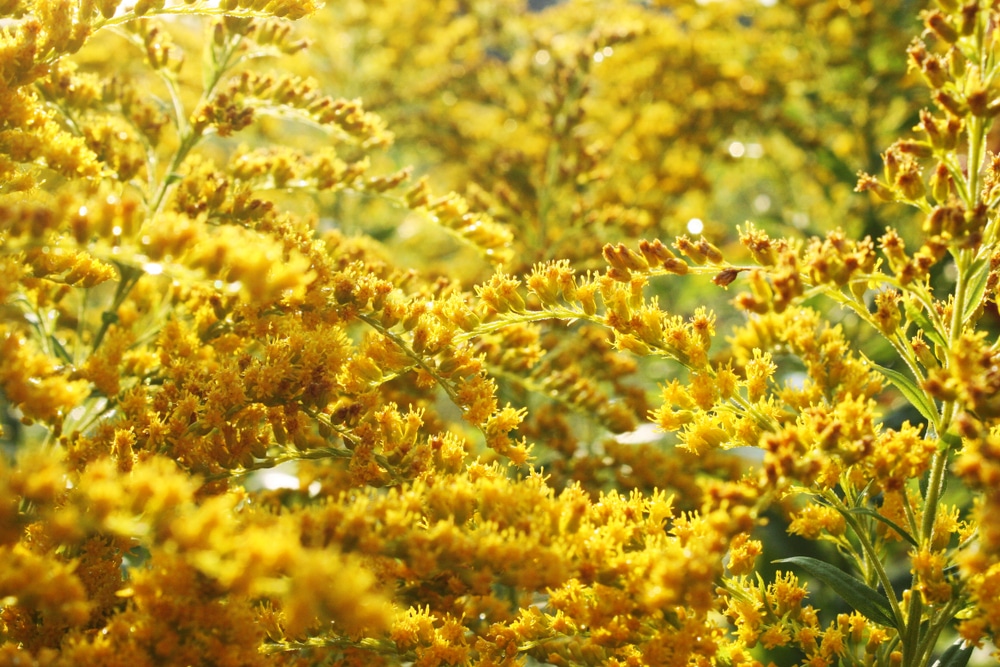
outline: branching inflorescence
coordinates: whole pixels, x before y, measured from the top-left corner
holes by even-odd
[[[924,32],[905,49],[909,3],[713,3],[563,2],[538,13],[519,2],[312,3],[301,0],[112,3],[68,0],[0,1],[0,518],[0,663],[45,665],[844,665],[961,666],[994,653],[1000,621],[1000,386],[996,306],[1000,272],[1000,166],[993,127],[1000,105],[996,51],[1000,12],[989,2],[938,2],[921,14]],[[758,184],[787,203],[788,215],[771,215],[771,195],[752,200],[762,219],[735,230],[709,218],[753,181],[732,161],[767,154]],[[861,170],[854,196],[843,176]],[[810,66],[825,72],[809,92]]]

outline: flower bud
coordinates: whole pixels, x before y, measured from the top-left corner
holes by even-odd
[[[875,177],[862,171],[859,175],[859,180],[854,191],[861,192],[868,191],[872,192],[881,199],[885,201],[894,201],[896,197],[895,193],[885,184],[880,181]]]
[[[714,264],[721,264],[724,260],[722,253],[717,247],[703,238],[698,241],[697,246],[699,250],[706,258],[709,263]]]
[[[977,2],[973,1],[963,6],[961,12],[960,31],[963,36],[968,36],[973,34],[975,30],[979,11],[979,7]]]
[[[903,140],[895,143],[900,152],[919,158],[926,158],[933,156],[933,148],[930,144],[913,140]]]
[[[659,239],[655,239],[651,242],[645,239],[639,241],[639,249],[643,256],[650,266],[657,266],[670,259],[676,257]]]
[[[958,100],[948,93],[939,90],[934,94],[933,98],[936,104],[953,115],[959,117],[965,116],[968,111],[967,105],[962,101]]]
[[[686,236],[681,236],[676,239],[674,244],[675,248],[697,265],[701,265],[705,263],[708,258],[698,245],[693,244]]]
[[[954,182],[952,177],[946,166],[942,162],[938,164],[930,178],[931,194],[936,201],[942,203],[949,200],[954,190]]]
[[[903,162],[898,152],[895,147],[892,147],[882,155],[884,166],[884,178],[887,183],[894,183],[898,177],[901,170]]]
[[[932,88],[937,89],[944,87],[948,82],[950,73],[940,58],[936,56],[929,56],[920,71],[924,78]]]
[[[910,339],[910,344],[918,360],[923,366],[926,369],[938,368],[940,365],[927,342],[919,335]]]
[[[910,164],[906,170],[900,173],[895,183],[906,199],[913,201],[921,199],[926,192],[925,187],[920,170],[915,164]]]
[[[946,55],[946,62],[949,73],[954,80],[959,80],[964,76],[966,69],[966,60],[964,56],[957,48],[953,46]]]
[[[946,43],[951,44],[957,41],[959,36],[958,32],[948,21],[944,13],[939,10],[933,10],[924,13],[923,17],[925,26]]]
[[[671,258],[663,262],[663,269],[668,272],[679,275],[684,275],[688,273],[689,267],[687,263],[678,258]]]
[[[595,315],[597,308],[595,294],[597,289],[597,285],[593,283],[589,283],[577,289],[577,297],[586,315],[591,316]]]
[[[646,271],[650,267],[644,257],[631,250],[623,243],[620,243],[616,246],[607,243],[602,250],[603,256],[612,267],[626,271]]]

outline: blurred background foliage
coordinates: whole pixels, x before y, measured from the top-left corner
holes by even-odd
[[[433,192],[454,191],[513,230],[514,258],[503,268],[515,275],[546,259],[567,259],[579,271],[602,267],[601,246],[641,238],[706,237],[738,262],[737,227],[750,220],[773,235],[801,239],[842,227],[849,237],[879,236],[888,224],[917,230],[914,210],[854,192],[858,171],[881,173],[881,150],[916,124],[925,94],[907,69],[906,46],[919,29],[918,2],[822,1],[636,2],[601,0],[542,3],[518,0],[390,2],[383,0],[336,1],[300,28],[314,44],[287,66],[319,78],[383,117],[396,139],[384,156],[386,170],[414,166],[414,178],[427,178]],[[526,328],[520,348],[509,333],[497,342],[490,365],[508,399],[531,408],[522,429],[557,486],[573,478],[589,485],[649,488],[688,484],[684,470],[698,467],[730,477],[738,474],[730,457],[695,464],[651,432],[646,443],[600,442],[600,432],[630,432],[643,422],[657,392],[655,384],[683,372],[659,361],[615,354],[603,334],[567,336],[563,324]],[[340,195],[316,202],[325,226],[373,236],[389,248],[395,262],[470,285],[489,276],[490,267],[426,219],[386,199]],[[723,332],[742,320],[723,293],[707,294],[700,279],[679,277],[651,286],[669,311],[689,316],[698,305],[711,301]],[[602,360],[582,373],[589,389],[602,387],[592,402],[603,406],[596,413],[553,397],[581,380],[580,359]],[[881,340],[848,314],[833,314],[878,359]],[[287,129],[276,122],[261,131],[279,136]],[[697,504],[695,489],[681,493]]]
[[[428,1],[408,3],[352,0],[332,3],[318,19],[305,25],[315,41],[306,70],[341,87],[341,95],[363,98],[367,107],[383,116],[397,137],[391,156],[399,166],[416,165],[417,175],[428,174],[437,189],[455,189],[516,230],[515,273],[543,259],[570,258],[578,269],[597,265],[604,242],[700,232],[688,222],[701,219],[707,238],[720,245],[734,241],[736,226],[750,218],[776,235],[802,236],[842,226],[850,236],[879,235],[889,221],[905,229],[903,207],[874,207],[867,196],[853,193],[857,171],[880,172],[880,151],[916,123],[922,101],[906,66],[906,45],[918,30],[916,2],[787,1],[663,2],[586,1],[560,2],[540,9],[518,0],[491,2]],[[417,231],[403,223],[381,233],[405,245]],[[426,252],[427,237],[418,239],[424,261],[438,258]],[[454,250],[442,245],[439,257]]]

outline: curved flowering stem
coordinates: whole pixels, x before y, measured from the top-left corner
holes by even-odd
[[[907,631],[907,621],[901,606],[893,588],[891,580],[882,563],[881,557],[857,518],[836,494],[831,491],[826,491],[822,496],[824,500],[836,508],[845,519],[859,542],[866,557],[866,561],[871,567],[892,609],[897,626],[904,635]]]

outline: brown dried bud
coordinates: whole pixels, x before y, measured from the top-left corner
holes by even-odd
[[[730,267],[722,270],[712,278],[712,282],[718,286],[723,287],[728,287],[733,282],[734,282],[741,270],[739,269]]]
[[[924,12],[923,17],[925,26],[945,42],[951,44],[957,41],[959,36],[958,32],[948,21],[944,13],[939,10],[931,10],[933,11]]]
[[[968,108],[966,104],[949,94],[939,90],[934,94],[933,98],[936,104],[953,115],[959,117],[965,116],[968,112]]]

